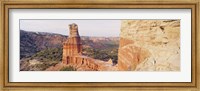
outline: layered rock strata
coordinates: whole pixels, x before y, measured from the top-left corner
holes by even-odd
[[[62,63],[64,64],[68,64],[70,60],[69,58],[73,57],[74,56],[81,55],[82,49],[81,39],[78,32],[78,27],[77,25],[73,23],[74,24],[70,24],[69,26],[70,32],[69,38],[68,36],[67,42],[66,40],[63,44],[63,54]]]
[[[111,64],[107,62],[103,62],[105,61],[95,59],[82,55],[82,46],[81,39],[78,32],[78,25],[73,23],[69,25],[70,33],[70,34],[67,40],[63,44],[63,53],[62,64],[65,64],[63,65],[58,64],[57,66],[53,67],[52,67],[46,70],[59,70],[59,68],[67,65],[68,66],[72,66],[78,70],[79,71],[83,71],[81,70],[88,71],[95,71],[110,70],[108,71],[113,70],[114,70],[118,69]]]
[[[123,20],[122,22],[120,36],[120,46],[118,52],[118,66],[119,70],[126,70],[147,71],[179,71],[180,69],[180,20]]]

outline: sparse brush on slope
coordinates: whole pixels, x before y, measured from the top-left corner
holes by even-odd
[[[76,71],[76,69],[72,66],[68,66],[61,68],[60,71]]]
[[[41,51],[37,53],[30,57],[33,59],[37,59],[41,61],[46,61],[44,60],[53,61],[61,61],[62,59],[62,48],[48,48],[46,49]]]

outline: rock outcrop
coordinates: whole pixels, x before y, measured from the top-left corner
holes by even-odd
[[[70,66],[68,65],[72,66],[79,71],[95,71],[110,70],[108,71],[112,70],[114,70],[118,69],[111,64],[100,60],[95,59],[82,55],[82,44],[81,39],[78,32],[78,25],[74,23],[69,25],[70,33],[70,34],[67,40],[63,44],[63,52],[62,65],[63,63],[66,67],[66,65]],[[55,67],[48,68],[47,70],[60,70],[55,68],[60,68],[60,64],[59,66],[58,64],[59,67],[55,66]]]
[[[64,64],[68,64],[71,59],[70,58],[74,56],[78,56],[81,55],[82,49],[81,39],[78,32],[78,26],[75,24],[71,24],[69,25],[70,33],[70,34],[68,38],[63,44],[63,54],[62,63]]]
[[[119,70],[126,70],[147,71],[179,71],[180,69],[180,20],[123,20],[122,23],[121,27],[120,40],[120,44],[118,52],[118,66]]]

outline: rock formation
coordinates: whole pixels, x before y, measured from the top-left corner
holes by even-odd
[[[147,71],[179,71],[180,69],[180,20],[123,20],[122,22],[120,36],[120,46],[118,52],[118,66],[119,70],[126,70]]]
[[[69,27],[70,30],[70,34],[66,42],[64,42],[63,47],[63,58],[62,63],[67,64],[68,64],[71,58],[71,56],[74,56],[81,55],[82,49],[81,39],[78,32],[78,26],[74,23],[72,24],[70,24]]]
[[[63,53],[62,64],[58,64],[57,66],[48,68],[47,70],[58,70],[62,67],[67,66],[72,66],[78,70],[79,71],[100,71],[105,70],[103,71],[109,70],[109,71],[118,69],[111,64],[103,61],[95,59],[82,55],[82,48],[81,39],[78,32],[78,25],[74,23],[69,25],[70,33],[69,37],[67,38],[66,42],[63,43]]]

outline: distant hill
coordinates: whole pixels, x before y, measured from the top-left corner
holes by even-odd
[[[119,37],[92,37],[82,36],[81,38],[84,48],[89,48],[87,47],[98,49],[105,49],[114,48],[112,47],[117,48],[118,48],[119,42]]]
[[[62,47],[62,44],[67,38],[68,37],[60,34],[49,33],[39,32],[30,32],[22,30],[20,30],[20,58],[27,57],[28,57],[38,52],[47,48],[55,48]]]

